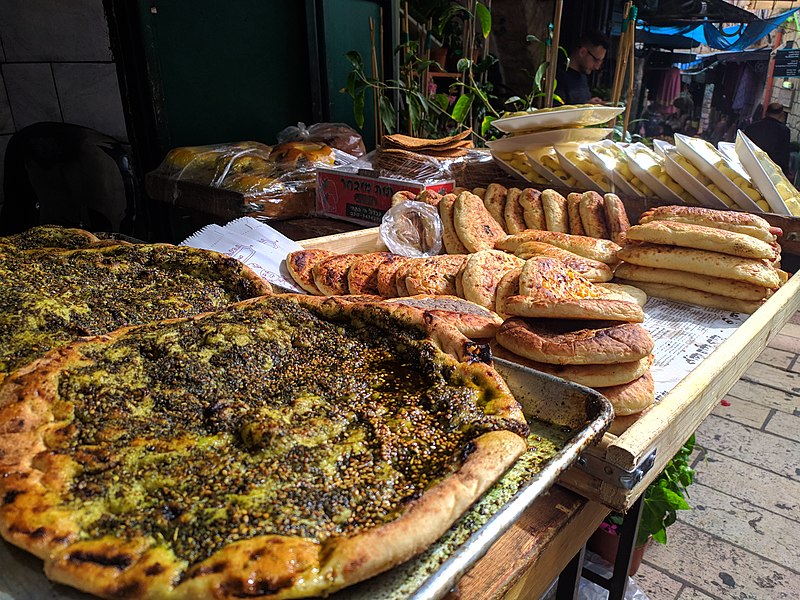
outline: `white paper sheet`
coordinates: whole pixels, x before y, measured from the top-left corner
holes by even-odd
[[[650,298],[644,308],[645,320],[643,324],[655,341],[654,354],[655,360],[651,370],[654,379],[656,400],[660,400],[664,396],[705,359],[743,323],[749,315],[670,301],[656,298]]]
[[[196,232],[183,241],[180,245],[216,251],[238,259],[254,270],[257,274],[274,285],[291,292],[306,293],[294,282],[285,265],[284,259],[291,252],[302,249],[302,246],[265,224],[251,217],[241,217],[222,226],[211,224]]]

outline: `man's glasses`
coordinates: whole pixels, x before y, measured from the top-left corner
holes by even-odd
[[[597,64],[601,64],[604,60],[604,58],[599,58],[592,53],[589,49],[584,47],[586,51],[593,59]]]

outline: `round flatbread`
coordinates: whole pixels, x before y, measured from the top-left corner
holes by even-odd
[[[540,230],[546,230],[546,221],[541,197],[542,193],[538,190],[534,188],[525,188],[518,199],[523,209],[523,214],[527,229]]]
[[[326,296],[340,295],[349,293],[348,282],[348,273],[351,266],[364,255],[358,254],[339,254],[323,260],[315,264],[312,269],[315,284],[321,293]]]
[[[630,228],[630,223],[624,205],[618,196],[612,193],[606,193],[603,199],[603,205],[606,223],[608,227],[611,240],[620,245],[624,245],[627,238],[627,232]]]
[[[505,228],[508,233],[517,233],[528,228],[524,218],[524,209],[520,202],[520,198],[523,191],[518,188],[509,188],[507,193],[504,211]]]
[[[542,192],[541,197],[542,205],[545,217],[546,227],[547,230],[557,232],[569,233],[569,224],[567,206],[567,201],[561,194],[551,189],[547,189]]]
[[[605,263],[586,258],[553,245],[542,242],[523,242],[514,252],[514,255],[526,260],[538,256],[550,257],[559,259],[568,267],[576,271],[591,282],[609,282],[613,277],[613,273],[610,267]]]
[[[376,277],[376,282],[379,295],[385,298],[392,298],[397,296],[397,289],[395,281],[396,271],[403,265],[415,259],[397,255],[391,255],[386,261],[379,265]]]
[[[567,206],[569,226],[569,234],[584,236],[587,235],[581,221],[580,210],[581,193],[572,192],[567,195]]]
[[[525,319],[514,317],[505,321],[496,335],[497,342],[508,350],[532,360],[552,364],[610,364],[635,361],[650,355],[655,342],[643,326],[633,323],[548,319]]]
[[[456,296],[421,294],[409,297],[390,299],[385,302],[398,303],[419,309],[446,321],[467,337],[475,339],[493,338],[503,322],[502,318],[494,312],[472,302]]]
[[[639,413],[654,403],[655,399],[655,389],[653,377],[649,369],[644,375],[628,383],[615,386],[595,388],[609,400],[614,408],[616,417],[622,417]]]
[[[482,201],[478,196],[465,192],[458,196],[453,206],[453,216],[455,229],[460,240],[470,253],[494,248],[495,242],[506,235],[503,229],[486,209]]]
[[[394,280],[396,290],[395,297],[403,297],[411,295],[406,285],[406,277],[410,270],[417,265],[425,261],[427,259],[420,257],[415,257],[399,266],[395,273]]]
[[[492,346],[492,352],[494,356],[515,362],[524,366],[568,380],[592,388],[610,387],[629,383],[641,377],[650,370],[653,360],[652,355],[637,361],[613,364],[591,365],[555,365],[531,360],[514,353],[494,342]]]
[[[467,259],[462,274],[463,296],[468,300],[494,311],[497,285],[507,272],[516,268],[521,268],[525,261],[505,252],[494,250],[484,250],[470,255]]]
[[[487,186],[483,201],[484,205],[489,213],[502,228],[505,222],[504,213],[508,189],[500,183],[491,183]]]
[[[519,280],[522,268],[520,267],[507,272],[500,280],[497,286],[495,297],[495,306],[494,310],[505,319],[510,316],[505,307],[508,299],[519,294]]]
[[[407,270],[403,281],[408,292],[408,297],[422,294],[433,295],[456,295],[455,280],[458,272],[464,265],[467,259],[467,255],[439,255],[416,262]]]
[[[443,244],[448,254],[467,254],[469,251],[459,238],[455,228],[453,214],[453,206],[457,198],[456,194],[446,194],[442,198],[437,206],[438,211],[443,227]]]
[[[391,259],[394,255],[389,252],[374,252],[363,255],[353,263],[348,272],[347,277],[349,294],[363,294],[380,295],[377,283],[378,268],[385,262]]]
[[[319,249],[305,249],[289,253],[286,258],[286,263],[287,269],[295,282],[303,289],[308,292],[315,295],[322,295],[322,293],[314,282],[313,271],[313,267],[324,260],[336,255],[336,253],[331,251]]]

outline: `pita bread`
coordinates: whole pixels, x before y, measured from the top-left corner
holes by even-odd
[[[650,296],[680,302],[721,309],[727,311],[749,314],[753,313],[764,303],[761,301],[747,301],[674,285],[657,283],[635,282],[622,281],[637,286]]]
[[[492,338],[504,320],[492,311],[456,296],[444,295],[430,295],[422,294],[408,297],[385,300],[390,303],[398,303],[416,308],[448,322],[464,335],[471,338]]]
[[[735,257],[730,255],[702,250],[661,245],[644,244],[640,246],[629,246],[619,251],[618,255],[623,261],[641,266],[676,270],[740,281],[770,288],[780,288],[780,277],[772,266],[761,260]]]
[[[453,219],[456,232],[463,245],[471,252],[477,252],[481,250],[493,249],[496,241],[506,235],[502,228],[486,209],[481,199],[475,195],[468,192],[465,192],[458,196],[453,206]]]
[[[305,249],[289,253],[286,258],[286,265],[289,272],[293,279],[301,288],[310,293],[316,295],[323,295],[315,283],[312,270],[315,265],[320,262],[335,255],[332,251],[317,249]]]
[[[608,227],[611,240],[620,245],[624,245],[627,236],[627,232],[630,227],[630,223],[623,203],[617,195],[612,193],[608,193],[604,195],[603,204],[606,223]]]
[[[503,305],[503,312],[512,316],[640,322],[644,321],[644,314],[641,307],[627,294],[621,295],[596,286],[573,270],[566,267],[559,260],[546,257],[535,257],[526,261],[519,276],[519,295],[507,297]]]
[[[415,192],[404,190],[400,190],[393,195],[391,201],[391,205],[392,207],[400,203],[410,201],[414,201],[417,199],[417,195]]]
[[[348,275],[350,267],[364,255],[357,254],[339,254],[323,260],[315,264],[312,270],[315,284],[322,294],[328,296],[349,294],[348,281]]]
[[[542,205],[545,217],[546,230],[557,232],[569,233],[569,226],[567,206],[567,201],[562,195],[552,189],[547,189],[542,192],[541,197]]]
[[[527,241],[544,242],[587,258],[599,261],[609,265],[615,265],[620,263],[616,253],[620,250],[620,246],[609,240],[600,239],[557,232],[529,230],[500,239],[496,243],[494,248],[514,253],[519,245]]]
[[[518,199],[523,209],[523,216],[528,229],[541,230],[546,230],[546,222],[542,200],[540,191],[534,188],[525,188]]]
[[[410,270],[420,263],[427,259],[423,258],[410,258],[409,261],[402,263],[395,272],[394,281],[396,290],[395,297],[401,297],[410,296],[411,294],[406,284],[406,277]]]
[[[582,224],[580,213],[580,207],[581,193],[572,192],[567,195],[567,207],[569,227],[569,234],[585,236],[586,234]]]
[[[653,359],[652,355],[637,361],[622,363],[602,365],[555,365],[531,360],[516,354],[506,349],[495,342],[491,346],[492,352],[494,356],[515,362],[524,366],[568,380],[592,388],[610,387],[629,383],[645,375],[650,369]]]
[[[518,188],[509,188],[507,193],[504,211],[505,230],[509,233],[517,233],[528,228],[524,218],[524,209],[520,202],[520,197],[523,191]]]
[[[398,255],[394,255],[378,266],[376,278],[376,283],[380,297],[392,298],[397,296],[397,289],[395,281],[396,272],[400,267],[415,259],[410,257],[406,257]]]
[[[525,260],[537,256],[543,256],[560,259],[568,267],[575,270],[588,280],[594,282],[607,282],[612,279],[613,273],[610,267],[602,262],[589,259],[555,246],[542,242],[525,242],[518,246],[514,253],[518,257]]]
[[[768,243],[748,235],[711,227],[673,221],[652,221],[645,224],[637,225],[628,230],[628,238],[637,241],[677,246],[722,253],[745,258],[767,259],[771,261],[777,259],[777,253],[774,247]]]
[[[628,263],[623,263],[615,270],[615,277],[620,279],[630,281],[635,287],[640,282],[659,283],[694,289],[746,301],[759,301],[771,295],[774,291],[765,287],[730,279],[701,275],[684,271],[646,267],[636,265]]]
[[[521,267],[507,272],[500,280],[496,288],[495,301],[495,312],[505,319],[511,317],[505,309],[505,306],[508,299],[519,294],[519,279],[522,269]]]
[[[600,239],[609,239],[609,231],[605,219],[604,202],[603,197],[596,192],[592,191],[587,191],[582,194],[579,209],[583,228],[587,236]]]
[[[456,200],[457,196],[453,194],[446,194],[442,198],[437,206],[438,211],[443,227],[443,244],[448,254],[466,254],[470,252],[461,241],[455,229],[453,217],[453,206]]]
[[[349,294],[357,294],[380,295],[377,283],[378,267],[395,255],[388,252],[374,252],[363,255],[352,264],[347,275]]]
[[[484,205],[489,213],[502,228],[505,221],[504,212],[508,190],[506,187],[498,183],[491,183],[487,186],[483,201]]]
[[[655,388],[652,373],[648,370],[644,375],[628,383],[609,387],[594,388],[610,401],[614,409],[615,415],[614,422],[620,417],[637,414],[653,404],[655,400]]]
[[[631,300],[635,302],[644,308],[647,302],[647,294],[642,290],[634,285],[630,285],[614,282],[600,282],[595,284],[605,289],[621,295],[624,297],[626,295],[630,296]]]
[[[645,328],[635,323],[628,323],[549,319],[525,319],[514,317],[505,321],[496,333],[496,341],[507,349],[529,359],[550,364],[612,364],[639,360],[651,354],[654,346],[653,340]]]
[[[472,193],[473,194],[477,196],[482,200],[485,196],[486,190],[486,188],[480,187],[475,187],[477,188],[473,188]]]
[[[774,228],[763,218],[753,214],[726,210],[717,210],[699,207],[681,206],[664,206],[645,211],[639,218],[639,223],[642,224],[657,220],[667,220],[694,224],[726,230],[753,236],[768,243],[775,242],[781,229]]]
[[[472,302],[494,311],[497,286],[504,275],[511,270],[522,267],[525,261],[514,256],[497,250],[485,250],[470,255],[466,260],[462,274],[463,297]]]
[[[458,272],[464,265],[467,259],[467,255],[438,255],[414,263],[405,274],[404,282],[409,296],[424,294],[431,295],[456,295],[455,279]]]

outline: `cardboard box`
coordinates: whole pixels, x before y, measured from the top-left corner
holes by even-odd
[[[353,172],[346,169],[320,168],[317,172],[316,211],[318,215],[323,215],[365,225],[380,224],[384,214],[391,206],[392,196],[399,191],[408,191],[419,193],[425,189],[445,194],[453,190],[455,186],[454,180],[442,180],[419,182],[378,177],[374,171],[364,170]]]

